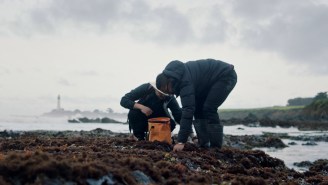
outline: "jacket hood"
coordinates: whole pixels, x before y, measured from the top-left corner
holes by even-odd
[[[177,80],[180,80],[182,77],[185,71],[185,66],[183,62],[177,60],[173,60],[175,61],[172,61],[167,65],[163,71],[163,75],[164,74],[169,77],[171,77]]]
[[[154,82],[149,82],[149,83],[154,89],[160,93],[165,96],[170,96],[170,95],[163,92],[159,89],[156,87],[156,83]]]

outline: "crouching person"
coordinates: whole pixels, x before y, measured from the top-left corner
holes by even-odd
[[[156,88],[156,86],[151,83],[145,83],[132,90],[128,93],[123,96],[120,103],[122,107],[129,109],[128,117],[129,123],[129,128],[133,130],[133,135],[139,140],[146,140],[146,133],[148,130],[148,119],[158,117],[170,117],[168,110],[169,108],[174,118],[170,120],[171,132],[174,130],[176,122],[173,120],[180,121],[182,112],[180,107],[177,101],[174,96],[170,96],[162,92]]]

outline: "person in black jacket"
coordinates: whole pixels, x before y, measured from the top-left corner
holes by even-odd
[[[225,101],[237,82],[237,76],[233,65],[218,60],[210,59],[204,59],[202,60],[190,61],[185,63],[176,60],[169,63],[157,78],[156,83],[157,88],[168,94],[174,94],[180,97],[182,105],[182,116],[180,122],[180,129],[178,135],[178,143],[174,147],[174,151],[179,151],[183,149],[188,137],[188,133],[191,128],[193,123],[195,128],[198,139],[198,144],[202,147],[217,147],[221,148],[223,141],[223,127],[220,122],[217,108]],[[193,121],[193,117],[196,119]]]
[[[176,121],[180,121],[182,112],[180,107],[174,96],[170,96],[158,90],[154,84],[149,83],[145,83],[134,89],[129,92],[122,97],[120,102],[121,106],[130,110],[128,114],[129,123],[130,129],[132,126],[133,133],[135,137],[139,140],[145,140],[145,133],[148,129],[148,119],[158,117],[170,117],[167,107],[171,112],[173,116]],[[175,127],[175,121],[171,119],[171,131],[173,131]]]

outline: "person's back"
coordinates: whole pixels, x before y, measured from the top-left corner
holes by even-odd
[[[232,65],[219,60],[209,59],[205,59],[201,60],[189,61],[185,63],[186,68],[189,71],[195,91],[195,95],[202,92],[204,89],[207,90],[214,83],[220,78],[233,69]]]

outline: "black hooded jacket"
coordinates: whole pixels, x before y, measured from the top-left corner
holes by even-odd
[[[183,64],[181,61],[173,61],[169,63],[166,67],[163,72],[165,75],[174,79],[173,86],[174,94],[180,97],[182,105],[182,115],[180,123],[180,128],[178,136],[178,142],[186,142],[191,129],[192,122],[193,116],[195,109],[195,102],[196,98],[206,92],[211,86],[214,83],[219,79],[223,77],[233,69],[233,65],[218,60],[210,59],[205,59],[203,60],[190,61]]]
[[[179,123],[181,119],[181,109],[177,101],[173,96],[167,97],[166,96],[164,100],[159,99],[155,93],[155,89],[149,84],[151,83],[145,83],[134,89],[129,92],[122,97],[120,103],[122,107],[132,110],[136,101],[139,103],[152,109],[153,113],[150,117],[158,117],[166,115],[168,117],[166,108],[170,109],[171,112],[175,121]]]

